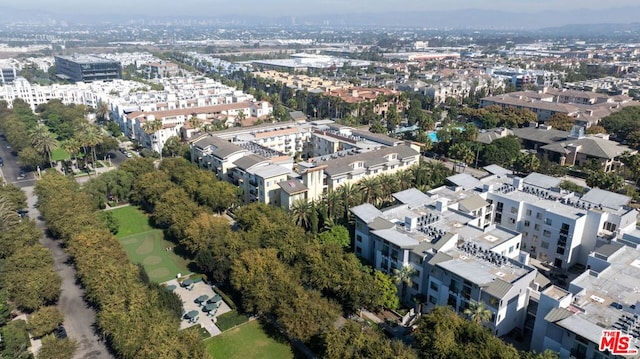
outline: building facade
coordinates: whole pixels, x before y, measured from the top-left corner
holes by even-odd
[[[55,60],[58,77],[73,82],[86,82],[122,79],[122,68],[120,62],[104,59],[99,57],[87,55],[76,55],[72,56],[55,56]]]

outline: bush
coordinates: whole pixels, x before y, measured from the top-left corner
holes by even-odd
[[[237,308],[236,304],[232,301],[230,297],[228,296],[218,288],[217,287],[213,287],[214,292],[220,295],[225,303],[227,303],[232,310],[236,310]]]
[[[234,310],[229,312],[222,314],[216,318],[216,326],[223,332],[244,323],[250,319],[245,315],[241,314]]]
[[[56,307],[51,306],[47,307],[43,307],[29,317],[27,327],[33,337],[38,338],[53,332],[64,319],[62,314]]]

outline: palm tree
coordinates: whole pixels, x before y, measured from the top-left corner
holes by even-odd
[[[401,301],[405,301],[407,286],[412,284],[412,278],[417,275],[417,271],[413,267],[409,266],[404,266],[400,269],[395,269],[394,271],[393,278],[396,284],[402,284],[401,293]]]
[[[148,135],[150,139],[152,150],[157,150],[153,148],[153,141],[151,141],[151,136],[164,127],[163,126],[161,119],[156,119],[151,121],[146,121],[142,126],[144,133]],[[158,151],[161,156],[161,151],[162,150]]]
[[[52,151],[58,147],[58,144],[55,138],[55,135],[52,134],[44,124],[40,124],[32,131],[30,137],[33,148],[40,154],[48,156],[50,165],[52,162]]]
[[[83,148],[85,148],[85,155],[87,152],[85,147],[90,147],[94,165],[96,161],[96,155],[95,148],[102,140],[101,136],[100,131],[96,126],[92,125],[87,122],[83,122],[80,127],[78,138]]]
[[[383,173],[376,178],[379,184],[380,192],[380,197],[383,202],[391,202],[392,196],[393,193],[397,192],[398,188],[398,183],[396,180],[396,176],[387,173]]]
[[[237,115],[237,118],[241,124],[246,118],[246,115],[243,110],[240,110]]]
[[[311,221],[312,211],[316,211],[312,204],[312,202],[310,202],[306,199],[297,199],[293,204],[290,210],[290,212],[292,219],[295,224],[300,226],[307,230],[311,227]]]
[[[361,194],[356,186],[350,183],[347,183],[337,189],[338,193],[339,192],[341,200],[341,204],[343,205],[343,212],[344,216],[345,224],[349,222],[350,216],[351,218],[349,209],[356,205],[361,204]]]
[[[62,143],[62,148],[66,151],[73,156],[74,160],[77,165],[77,155],[80,150],[82,146],[80,142],[77,138],[73,137],[74,138],[69,138],[69,139]]]
[[[97,105],[96,112],[96,116],[98,120],[102,122],[103,121],[107,120],[109,112],[109,107],[107,103],[103,101],[100,101]]]
[[[377,177],[369,176],[371,177],[366,177],[361,180],[357,183],[358,188],[361,192],[364,203],[370,203],[375,205],[380,198],[380,184]]]
[[[327,219],[331,220],[332,223],[335,223],[339,217],[342,217],[341,208],[341,203],[342,199],[339,191],[334,190],[332,191],[326,192],[323,196],[321,200],[324,204],[326,211]]]
[[[196,129],[197,129],[201,126],[202,122],[200,119],[193,115],[187,120],[187,121],[191,128]]]
[[[397,189],[401,191],[408,189],[412,187],[414,182],[414,177],[412,172],[410,169],[406,169],[395,173],[395,180],[397,184]]]
[[[464,310],[464,314],[469,317],[469,319],[479,324],[485,323],[491,321],[493,314],[490,310],[486,308],[482,302],[472,302],[468,308]]]

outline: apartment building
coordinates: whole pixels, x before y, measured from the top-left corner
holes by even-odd
[[[539,122],[545,122],[555,114],[563,114],[576,118],[576,124],[588,127],[598,123],[600,119],[627,106],[632,106],[640,104],[627,96],[613,96],[585,91],[545,88],[541,91],[520,91],[494,96],[485,97],[480,100],[480,108],[495,105],[529,110],[537,114]]]
[[[540,261],[549,263],[558,268],[566,269],[575,264],[585,264],[589,254],[595,247],[598,238],[614,238],[625,232],[635,229],[637,210],[628,207],[629,197],[595,188],[582,196],[559,189],[561,179],[535,173],[523,178],[514,177],[512,183],[505,183],[488,191],[487,198],[495,207],[494,222],[512,230],[522,232],[522,242],[521,249]]]
[[[260,118],[264,118],[272,112],[272,106],[267,102],[244,102],[213,106],[187,108],[147,112],[139,111],[126,114],[118,119],[117,121],[125,135],[132,139],[138,140],[141,145],[157,152],[161,152],[167,139],[173,136],[181,137],[181,129],[192,117],[201,121],[211,121],[222,115],[236,119],[243,113],[249,116]],[[162,127],[151,133],[146,124],[158,121]]]
[[[309,76],[301,74],[292,74],[275,71],[252,72],[254,76],[272,80],[283,83],[285,85],[289,88],[298,90],[315,91],[320,91],[324,92],[339,89],[347,89],[354,86],[350,83],[342,81],[336,81],[319,77]]]
[[[142,71],[150,78],[161,78],[178,76],[180,69],[178,65],[171,62],[167,62],[162,61],[158,62],[150,62],[146,63],[141,66]]]
[[[599,359],[622,358],[608,351],[600,351],[599,346],[604,330],[616,330],[630,337],[629,349],[640,350],[640,296],[636,280],[640,275],[640,252],[636,246],[631,246],[616,242],[599,246],[589,254],[586,271],[570,282],[568,290],[553,286],[541,292],[535,316],[531,346],[531,350],[542,351],[548,349],[559,353],[559,359],[572,358],[581,359],[594,358]],[[640,358],[640,354],[623,356],[625,358]]]
[[[347,89],[335,89],[324,92],[324,96],[337,97],[347,104],[355,105],[367,103],[373,103],[374,105],[373,109],[375,113],[384,117],[390,106],[396,106],[399,111],[402,110],[401,105],[397,101],[398,91],[382,88],[358,87],[354,87]],[[357,116],[360,109],[356,108],[352,110],[352,115]],[[380,102],[381,95],[385,96],[384,100]]]
[[[377,269],[390,274],[403,267],[410,266],[416,271],[405,300],[419,293],[427,297],[426,309],[439,305],[448,305],[461,313],[474,302],[482,302],[493,314],[491,320],[484,324],[500,336],[523,326],[528,302],[528,289],[535,280],[536,270],[521,262],[519,247],[521,235],[517,232],[490,223],[492,205],[477,194],[457,192],[446,187],[425,193],[412,189],[393,194],[400,204],[380,211],[370,204],[364,204],[350,209],[355,216],[355,237],[354,246],[356,255],[368,261]],[[451,203],[450,199],[458,199],[459,202]]]
[[[317,200],[324,192],[334,190],[348,183],[355,183],[361,179],[386,173],[391,174],[410,167],[418,162],[420,154],[418,150],[403,144],[388,148],[380,143],[371,150],[362,150],[354,148],[300,162],[294,166],[292,154],[279,151],[272,146],[267,146],[274,141],[264,141],[266,137],[277,140],[285,135],[292,141],[298,141],[298,136],[303,144],[314,136],[314,130],[329,128],[324,124],[308,124],[290,123],[264,125],[249,129],[232,129],[215,134],[221,136],[205,135],[191,141],[191,151],[192,161],[201,167],[214,171],[219,178],[234,183],[244,189],[243,200],[247,203],[258,200],[290,209],[296,199]],[[265,136],[254,136],[262,133]]]

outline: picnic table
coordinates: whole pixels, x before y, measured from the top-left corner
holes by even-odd
[[[222,299],[220,295],[219,294],[215,294],[212,298],[208,299],[206,303],[208,304],[211,303],[217,303],[222,301]]]
[[[187,279],[183,281],[181,285],[183,286],[181,287],[188,287],[192,285],[193,283],[194,282],[190,279]]]
[[[199,315],[198,311],[194,310],[192,310],[185,314],[185,319],[191,320]]]
[[[199,304],[204,302],[208,300],[209,299],[208,295],[202,295],[198,297],[194,300],[194,302]]]
[[[203,311],[206,312],[208,312],[216,310],[220,306],[216,303],[209,303],[203,307]]]

